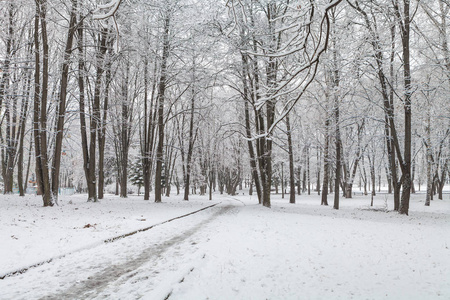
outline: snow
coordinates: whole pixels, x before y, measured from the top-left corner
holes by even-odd
[[[0,299],[270,299],[450,299],[450,194],[444,194],[444,200],[433,200],[430,207],[424,207],[425,194],[412,195],[409,217],[384,210],[386,194],[375,196],[375,210],[369,208],[370,196],[356,196],[352,199],[341,199],[340,211],[321,205],[318,195],[297,195],[297,204],[290,204],[279,195],[273,195],[272,209],[258,206],[255,196],[241,195],[232,197],[213,194],[213,201],[208,201],[206,196],[191,196],[191,201],[183,201],[178,195],[163,199],[163,203],[155,203],[134,195],[124,199],[109,195],[99,203],[86,203],[86,195],[63,196],[58,207],[43,208],[40,197],[30,196],[24,197],[0,195],[0,275],[53,258],[51,262],[32,268],[25,272],[0,280]],[[103,243],[107,239],[148,227],[158,225],[150,229],[110,243]],[[163,222],[201,209],[205,210],[167,223]],[[387,203],[392,206],[390,197]]]

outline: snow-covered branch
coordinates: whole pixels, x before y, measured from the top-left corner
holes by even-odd
[[[94,12],[93,17],[94,20],[103,20],[114,16],[123,0],[111,0],[111,1],[105,4],[99,4]]]

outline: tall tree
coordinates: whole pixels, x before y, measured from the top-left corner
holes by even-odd
[[[35,55],[35,70],[34,93],[34,114],[33,121],[35,154],[36,176],[39,190],[42,194],[44,206],[54,206],[51,195],[48,162],[47,129],[47,109],[48,91],[49,69],[49,49],[47,29],[47,0],[35,0],[36,8],[34,35]],[[40,39],[42,39],[42,72],[40,68],[41,56]]]
[[[163,159],[164,131],[164,109],[166,93],[168,61],[170,53],[170,43],[169,39],[170,29],[171,13],[169,6],[167,6],[165,13],[163,24],[162,41],[162,49],[160,73],[157,94],[158,108],[157,112],[158,132],[158,142],[156,150],[156,160],[155,183],[155,202],[161,202],[162,186],[161,182]]]
[[[64,134],[64,125],[66,110],[66,104],[69,74],[70,61],[73,49],[73,42],[76,29],[77,0],[72,0],[72,5],[68,30],[67,39],[64,52],[61,74],[59,98],[59,105],[56,112],[57,117],[55,145],[52,163],[51,178],[52,183],[51,187],[52,197],[57,204],[59,187],[61,162],[62,146]]]
[[[100,98],[98,97],[93,101],[89,121],[90,140],[88,141],[86,117],[86,103],[85,99],[86,94],[85,87],[86,73],[85,60],[84,23],[82,17],[79,21],[79,27],[77,28],[78,38],[78,79],[79,97],[80,127],[82,144],[83,162],[83,167],[87,185],[88,193],[88,201],[93,202],[98,202],[96,175],[96,139],[100,114],[99,105]]]
[[[403,9],[401,9],[398,0],[393,1],[394,10],[399,28],[402,46],[403,75],[404,91],[403,103],[404,113],[404,154],[403,161],[401,165],[403,181],[402,184],[402,195],[399,209],[399,213],[408,215],[411,189],[411,154],[412,132],[411,126],[412,116],[412,106],[411,108],[413,90],[412,86],[410,58],[410,27],[411,23],[410,6],[410,0],[403,0]]]

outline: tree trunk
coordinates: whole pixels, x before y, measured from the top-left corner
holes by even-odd
[[[289,115],[290,114],[286,115],[286,124],[287,134],[288,144],[289,166],[290,190],[289,195],[290,195],[289,199],[289,203],[295,204],[295,181],[294,160],[293,150],[292,139],[292,134]]]
[[[80,129],[82,142],[83,162],[84,172],[85,174],[88,192],[88,201],[97,202],[95,171],[95,148],[91,149],[95,146],[95,133],[96,129],[94,126],[96,120],[92,121],[90,125],[91,137],[91,145],[88,149],[87,130],[85,111],[85,84],[84,80],[85,76],[84,47],[84,42],[83,35],[84,37],[83,21],[80,19],[78,30],[78,49],[79,53],[78,62],[78,79],[79,95],[80,117]],[[92,140],[94,134],[94,142]]]
[[[106,133],[106,128],[108,112],[109,100],[109,90],[112,76],[111,73],[111,65],[110,56],[106,66],[105,86],[103,106],[103,115],[100,121],[100,128],[98,137],[99,151],[98,174],[98,199],[104,199],[104,157],[105,153]],[[104,39],[106,42],[107,38],[108,30],[102,28],[101,33],[101,39],[100,45],[102,45]],[[112,41],[107,48],[112,49]]]
[[[372,191],[371,195],[374,196],[376,196],[376,185],[375,180],[376,182],[375,165],[375,155],[371,160],[370,156],[368,156],[369,158],[370,170],[372,186]]]
[[[303,171],[302,187],[302,192],[305,193],[307,189],[306,186],[307,186],[306,182],[307,184],[307,173],[306,169],[304,170]]]
[[[25,97],[22,103],[21,115],[19,129],[20,134],[19,138],[18,159],[18,171],[17,175],[19,191],[20,196],[24,196],[26,191],[26,187],[28,179],[28,174],[25,175],[25,181],[23,177],[24,157],[24,143],[25,133],[27,118],[29,107],[29,101],[31,90],[31,84],[32,76],[31,72],[27,72],[26,82],[23,88],[25,95]],[[27,165],[27,170],[29,170],[30,160]],[[30,48],[30,55],[31,53],[31,46]]]
[[[331,78],[331,89],[333,92],[333,97],[334,101],[333,105],[335,126],[335,150],[336,154],[335,170],[334,197],[334,201],[333,208],[339,210],[339,190],[341,179],[341,172],[342,164],[341,159],[342,145],[340,131],[340,110],[338,89],[340,85],[340,75],[337,57],[336,38],[332,36],[331,42],[333,47],[332,52],[332,71],[330,72]],[[332,16],[332,24],[335,24],[336,18],[334,14]]]
[[[330,119],[328,114],[328,106],[326,109],[325,134],[324,139],[325,137],[324,150],[324,166],[323,177],[322,188],[321,205],[329,206],[328,205],[328,200],[327,202],[328,192],[329,170],[330,166],[329,165],[329,138],[330,140],[329,133]],[[328,105],[328,100],[327,103]]]
[[[428,104],[427,115],[427,121],[425,129],[425,141],[424,141],[426,152],[426,164],[427,186],[426,195],[425,206],[430,206],[430,201],[432,198],[432,193],[433,171],[433,167],[432,169],[433,159],[431,145],[431,123],[430,108],[430,104]]]
[[[191,171],[192,158],[194,147],[194,145],[196,138],[198,130],[198,126],[194,134],[194,123],[195,101],[195,94],[194,87],[192,88],[191,103],[190,112],[189,135],[189,142],[187,155],[186,166],[184,200],[187,201],[189,200],[189,191]],[[195,74],[194,75],[193,82],[195,82]],[[195,67],[193,72],[195,73],[195,71]],[[195,61],[194,64],[195,66]]]
[[[44,207],[53,206],[53,202],[51,197],[48,164],[47,149],[47,119],[48,73],[49,54],[46,16],[47,4],[46,0],[36,0],[36,6],[35,29],[35,83],[34,106],[34,127],[35,145],[36,171],[38,186],[42,194]],[[42,43],[42,52],[43,56],[42,63],[42,83],[39,78],[41,73],[40,66],[39,26],[39,24],[41,29]]]
[[[320,184],[321,176],[321,155],[322,157],[321,149],[317,149],[317,163],[316,161],[317,167],[317,178],[316,191],[317,191],[319,196],[320,196],[321,188],[321,182]]]
[[[170,17],[170,13],[171,12],[167,11],[164,21],[163,42],[163,46],[161,68],[161,74],[159,82],[157,100],[158,98],[158,142],[156,152],[156,160],[155,183],[155,202],[161,202],[161,194],[162,190],[161,181],[163,158],[164,130],[164,109],[165,93],[167,81],[167,63],[169,55],[169,39]]]
[[[395,12],[397,16],[400,28],[402,45],[403,72],[404,80],[404,135],[405,133],[404,142],[404,158],[402,166],[402,171],[403,183],[401,201],[399,211],[399,213],[408,215],[411,189],[411,145],[412,141],[411,130],[412,113],[411,108],[411,101],[412,91],[411,82],[410,59],[410,0],[403,0],[403,14],[402,16],[396,1],[394,5]]]
[[[311,193],[311,186],[310,169],[310,149],[309,144],[306,151],[307,173],[307,177],[308,195],[312,194]]]
[[[157,82],[154,78],[150,95],[150,107],[148,107],[148,100],[149,96],[148,85],[148,59],[145,59],[144,72],[145,75],[144,80],[144,130],[144,134],[142,150],[143,169],[144,185],[144,200],[150,200],[151,182],[150,184],[154,156],[153,153],[155,138],[157,112],[154,97],[156,89],[156,84]],[[154,67],[154,74],[158,73],[157,72],[157,65],[155,62]]]
[[[9,101],[5,101],[5,111],[3,116],[0,120],[0,125],[2,125],[4,119],[6,119],[6,142],[3,138],[3,130],[0,131],[1,159],[2,171],[2,175],[4,182],[4,194],[11,194],[13,191],[13,184],[14,162],[17,148],[13,141],[15,126],[15,122],[11,120],[11,110],[13,110],[12,114],[15,119],[15,113],[17,97],[13,96],[14,97],[6,97],[6,99],[13,99]],[[0,85],[0,113],[3,108],[2,106],[3,98],[9,93],[11,72],[10,65],[13,54],[13,47],[14,41],[13,37],[14,25],[14,4],[11,2],[8,9],[8,25],[6,41],[6,57],[3,66],[1,66],[3,75]],[[15,89],[13,85],[12,89]]]
[[[282,162],[281,165],[281,185],[282,195],[282,199],[284,199],[284,192],[285,194],[284,189],[285,189],[284,184],[284,162]]]
[[[389,167],[385,166],[386,180],[387,180],[388,188],[388,194],[391,194],[392,192],[392,176],[390,174]],[[420,183],[419,185],[419,190],[420,188]]]
[[[211,174],[210,173],[209,180],[209,200],[212,200],[212,196],[213,184],[214,176]]]
[[[130,101],[128,94],[129,76],[130,70],[130,66],[128,61],[126,64],[126,74],[124,80],[122,84],[121,93],[121,117],[120,124],[118,130],[120,137],[116,140],[118,143],[118,147],[120,151],[117,156],[118,162],[120,173],[120,197],[127,198],[128,194],[128,156],[130,144],[131,132],[132,104],[131,106]]]
[[[72,0],[72,7],[70,15],[68,34],[64,53],[61,76],[59,100],[59,105],[57,111],[57,120],[55,144],[51,174],[52,186],[51,185],[52,196],[57,204],[58,199],[58,194],[60,182],[61,155],[62,151],[62,145],[64,134],[64,125],[66,109],[67,90],[68,86],[70,60],[73,48],[73,41],[76,29],[76,22],[77,0]]]
[[[339,209],[339,188],[341,176],[341,143],[339,123],[339,108],[338,101],[339,100],[335,99],[335,122],[336,130],[335,132],[336,136],[335,140],[336,162],[335,174],[334,195],[334,201],[333,208],[335,209]]]

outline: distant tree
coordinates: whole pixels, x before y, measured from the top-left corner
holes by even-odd
[[[130,170],[130,176],[129,178],[132,184],[137,186],[138,188],[138,195],[140,195],[140,190],[141,188],[144,184],[143,167],[142,160],[139,158],[132,163]]]

